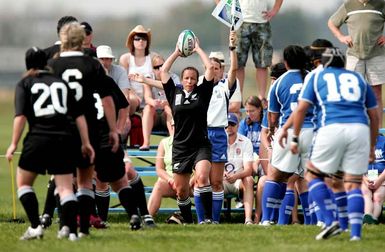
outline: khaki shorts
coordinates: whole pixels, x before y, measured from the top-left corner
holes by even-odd
[[[361,60],[356,57],[351,55],[347,55],[346,62],[346,69],[358,72],[359,73],[364,76],[364,77],[372,86],[385,84],[385,55],[377,56],[369,59]]]
[[[226,182],[228,181],[223,181],[224,190],[224,194],[238,194],[241,186],[242,181],[241,179],[237,179],[233,184]]]

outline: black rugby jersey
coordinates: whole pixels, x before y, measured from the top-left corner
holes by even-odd
[[[98,120],[102,117],[104,113],[101,99],[107,96],[111,95],[111,91],[104,83],[106,74],[100,63],[95,59],[85,55],[81,52],[78,51],[62,52],[59,58],[56,58],[49,60],[48,65],[53,68],[54,74],[64,79],[75,92],[75,98],[81,102],[82,106],[84,106],[85,114],[89,129],[97,126]]]
[[[114,80],[109,76],[106,75],[105,78],[104,84],[107,88],[111,90],[111,92],[113,100],[115,106],[116,118],[118,118],[118,113],[120,109],[128,108],[129,104],[126,98],[121,90]],[[109,144],[108,143],[109,139],[109,135],[110,129],[107,121],[104,115],[99,121],[99,127],[101,138],[101,145]]]
[[[195,87],[191,93],[186,97],[185,93],[180,85],[176,86],[171,77],[167,83],[163,85],[167,99],[172,109],[175,126],[174,140],[173,144],[176,145],[190,146],[194,147],[208,143],[207,128],[207,112],[213,89],[213,81],[207,81],[204,77],[202,84]]]
[[[52,58],[54,58],[55,55],[59,56],[60,50],[60,43],[56,42],[55,44],[51,46],[44,49],[42,50],[45,52],[47,61]],[[96,52],[97,51],[90,48],[83,48],[83,53],[86,55],[97,58]]]
[[[29,128],[29,134],[50,134],[67,135],[71,134],[71,130],[72,118],[75,118],[84,113],[83,109],[75,99],[73,91],[69,88],[68,84],[61,79],[54,76],[50,73],[46,71],[40,71],[37,77],[28,76],[22,79],[16,86],[15,99],[15,116],[23,115],[27,117]]]

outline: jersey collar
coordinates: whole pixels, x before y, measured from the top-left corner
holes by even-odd
[[[65,57],[78,56],[82,56],[84,55],[83,52],[77,51],[64,51],[66,52],[61,52],[60,55],[60,57]]]

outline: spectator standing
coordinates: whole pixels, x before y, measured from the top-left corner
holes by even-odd
[[[268,0],[239,0],[241,11],[242,9],[243,23],[237,32],[239,39],[237,49],[238,65],[237,76],[239,80],[242,94],[243,90],[245,77],[245,68],[250,48],[252,51],[252,55],[256,71],[256,81],[259,92],[258,96],[261,100],[265,100],[268,77],[268,73],[267,68],[271,65],[273,52],[271,33],[270,21],[279,11],[284,0],[275,0],[272,9],[269,11],[267,6]],[[215,0],[217,4],[220,0]]]
[[[385,84],[385,36],[383,35],[385,18],[385,2],[377,0],[346,0],[330,18],[328,22],[329,28],[337,39],[342,43],[348,46],[346,62],[346,69],[358,72],[370,83],[376,96],[378,107],[379,123],[379,127],[382,127],[383,110],[382,97],[382,85]],[[347,24],[348,35],[343,34],[340,28],[343,24]]]

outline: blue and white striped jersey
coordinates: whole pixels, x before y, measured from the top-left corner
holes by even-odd
[[[304,100],[316,106],[316,110],[318,127],[320,127],[335,123],[360,123],[368,125],[369,121],[366,109],[376,108],[377,104],[375,96],[371,88],[359,73],[347,70],[343,68],[328,67],[314,74],[309,79],[307,77],[302,91],[299,100]]]
[[[270,90],[269,95],[269,104],[268,111],[274,113],[279,113],[279,127],[283,126],[297,106],[298,101],[298,97],[303,85],[303,80],[301,75],[300,70],[295,69],[291,69],[282,75],[275,81]],[[314,126],[312,120],[314,117],[313,108],[309,108],[304,121],[303,128],[313,128]]]

